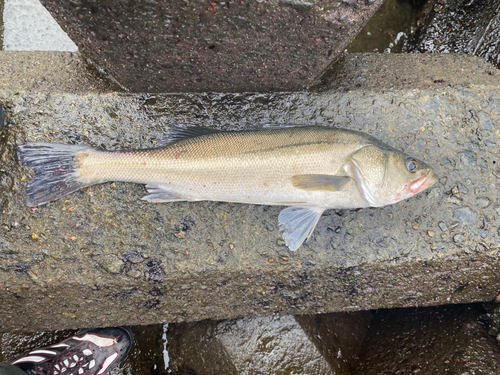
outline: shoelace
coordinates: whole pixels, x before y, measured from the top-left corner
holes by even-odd
[[[85,375],[88,371],[93,369],[96,363],[92,350],[87,348],[83,350],[75,349],[65,351],[63,355],[56,357],[51,361],[39,365],[35,365],[33,368],[28,370],[28,375]]]

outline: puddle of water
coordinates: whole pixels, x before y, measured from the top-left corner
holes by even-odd
[[[428,0],[386,0],[349,46],[347,51],[350,53],[373,52],[395,53],[404,52],[410,47],[412,37],[417,30],[420,21],[425,11]]]

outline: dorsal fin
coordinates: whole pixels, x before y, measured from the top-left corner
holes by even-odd
[[[215,129],[190,125],[180,124],[173,124],[167,132],[164,138],[160,141],[158,145],[159,147],[164,146],[170,143],[177,142],[186,139],[209,134],[219,133],[222,131]]]

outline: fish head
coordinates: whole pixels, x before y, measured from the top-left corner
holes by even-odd
[[[437,182],[437,178],[432,168],[425,163],[388,146],[370,145],[362,148],[353,154],[350,159],[350,165],[357,185],[364,199],[373,207],[377,207],[395,203],[419,193]]]

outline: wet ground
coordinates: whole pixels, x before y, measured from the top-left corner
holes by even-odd
[[[500,330],[498,315],[499,307],[495,304],[471,304],[412,309],[380,310],[372,313],[330,314],[311,316],[278,316],[266,318],[246,318],[224,321],[205,321],[193,323],[132,327],[136,343],[129,355],[112,374],[135,375],[163,374],[186,375],[252,374],[304,374],[375,375],[403,373],[495,374],[500,360],[500,348],[495,337]],[[0,361],[15,357],[25,350],[37,348],[60,341],[76,332],[67,330],[32,334],[4,334],[0,336]]]
[[[386,0],[349,46],[347,50],[350,53],[374,52],[385,53],[398,53],[410,50],[414,47],[414,39],[422,24],[425,17],[430,11],[429,7],[434,0]]]
[[[449,255],[445,253],[444,243],[454,243],[456,246],[451,255],[453,259],[455,251],[458,253],[469,252],[477,255],[473,258],[496,256],[496,253],[492,254],[498,241],[496,235],[490,229],[495,226],[496,212],[498,208],[498,200],[495,194],[491,193],[486,186],[476,186],[475,181],[467,181],[467,178],[458,177],[443,183],[441,189],[434,192],[432,196],[425,198],[432,199],[448,199],[447,203],[453,208],[453,214],[443,220],[437,220],[435,225],[431,225],[424,215],[417,217],[412,216],[405,230],[405,232],[411,240],[417,231],[422,231],[422,235],[417,236],[419,240],[425,239],[425,248],[418,248],[422,251],[418,256],[420,260],[421,254],[428,257],[434,257],[438,258]],[[138,344],[118,373],[133,374],[160,374],[165,372],[165,364],[166,358],[164,348],[166,340],[163,338],[164,332],[164,325],[155,325],[157,326],[134,327],[134,332],[136,336]],[[466,106],[461,109],[459,103],[471,96],[471,91],[466,88],[461,91],[453,100],[453,104],[448,110],[455,111],[458,107],[460,112],[464,116],[462,120],[450,114],[450,118],[443,117],[440,121],[450,124],[450,129],[453,124],[456,124],[455,135],[452,130],[450,134],[457,142],[462,136],[458,133],[474,132],[474,139],[471,138],[461,145],[466,148],[471,148],[473,153],[478,153],[476,146],[482,142],[487,146],[485,142],[492,142],[489,132],[494,130],[488,127],[489,121],[493,124],[498,123],[498,120],[484,108],[492,108],[488,106],[481,107],[480,100],[474,101],[474,106],[470,108]],[[57,332],[29,334],[25,336],[17,336],[6,334],[2,335],[2,355],[7,358],[16,352],[19,353],[29,348],[47,344],[50,342],[56,341],[66,336],[69,331]],[[464,149],[462,153],[457,152],[455,156],[444,156],[440,159],[443,164],[439,167],[444,171],[452,173],[456,171],[456,164],[464,163],[466,169],[484,168],[484,170],[489,170],[487,166],[488,162],[494,163],[496,160],[493,153],[485,159],[482,156],[478,157]],[[114,265],[118,264],[118,269],[123,270],[123,262],[128,268],[125,270],[132,280],[139,271],[144,278],[148,272],[152,267],[145,269],[141,268],[142,262],[133,263],[138,253],[130,253],[130,257],[125,261],[117,260],[112,257],[105,257],[111,254],[93,254],[90,258],[102,256],[104,260],[99,263],[98,270],[106,276],[106,272],[113,273],[113,269]],[[408,13],[416,14],[417,17],[401,17],[401,19],[407,19],[410,26],[403,26],[408,28],[401,29],[399,25],[392,27],[386,40],[380,46],[374,47],[380,50],[390,48],[392,53],[400,49],[404,48],[404,42],[401,46],[401,40],[408,40],[408,38],[398,38],[398,33],[403,32],[408,36],[412,31],[412,26],[417,18],[421,14],[412,10]],[[392,262],[396,263],[411,259],[411,254],[407,252],[403,248],[397,249],[395,255],[391,254],[388,249],[388,244],[386,240],[384,243],[384,236],[371,238],[370,243],[377,248],[377,252],[376,257],[386,258],[385,262]],[[211,124],[219,123],[220,118],[218,117],[219,109],[217,105],[211,107],[206,104],[215,100],[212,96],[206,100],[202,98],[200,102],[199,110],[194,114],[194,118],[198,117],[208,121]],[[476,287],[474,285],[478,277],[459,276],[462,280],[453,285],[454,286],[450,291],[451,298],[455,298],[465,291],[476,288],[478,293],[480,294],[481,285]],[[324,119],[328,124],[328,118],[340,117],[348,123],[360,124],[356,118],[360,114],[354,111],[347,110],[341,114],[337,113],[325,117]],[[438,105],[435,101],[426,99],[425,95],[420,98],[419,106],[423,112],[427,111],[432,112],[436,109],[432,107]],[[152,109],[152,114],[155,110],[159,115],[162,112],[156,104],[161,102],[162,98],[152,97],[144,97],[144,103]],[[475,226],[477,223],[478,237],[487,238],[487,241],[482,241],[489,249],[482,248],[481,242],[476,241],[476,237],[464,228],[471,225]],[[354,289],[349,292],[354,293],[356,297],[361,297],[365,298],[372,288],[372,285],[363,284],[357,281],[350,284],[356,288],[361,285],[367,293],[358,294]],[[125,193],[126,188],[118,183],[118,188],[114,187],[98,189],[98,195],[101,195],[110,193],[114,194],[115,189],[118,189],[118,193]],[[279,251],[271,250],[266,249],[261,255],[266,262],[270,259],[278,259],[281,254]],[[413,116],[409,108],[413,105],[408,101],[399,101],[396,104],[406,116]],[[218,249],[230,244],[222,241],[210,241],[209,245],[218,252],[222,260],[225,254]],[[451,82],[440,77],[430,75],[428,81],[429,85],[449,84]],[[328,243],[333,248],[342,250],[343,248],[340,242],[336,241],[336,236],[330,233]],[[269,231],[267,228],[268,223],[264,223],[261,228],[263,233],[266,233],[267,237],[272,236],[277,242],[278,236],[278,232],[274,230]],[[184,223],[175,222],[171,225],[174,231],[173,235],[178,234],[183,231]],[[281,108],[272,108],[278,112],[282,111],[284,117],[275,116],[274,119],[287,119],[289,108],[285,106]],[[425,120],[429,122],[422,126],[425,130],[421,130],[423,134],[426,130],[430,132],[435,125],[432,124],[432,115]],[[456,357],[451,357],[455,364],[467,363],[466,359],[471,357],[457,355]],[[411,147],[416,152],[424,151],[428,145],[419,143],[405,147]],[[312,266],[315,261],[314,256],[315,248],[316,244],[312,244],[313,256],[308,258],[303,258],[308,266]],[[352,257],[347,256],[343,261],[349,263],[338,263],[337,266],[349,265],[351,266],[356,264]],[[132,142],[126,135],[121,134],[123,141],[118,140],[114,146],[118,146]],[[181,118],[186,115],[188,106],[186,107],[179,105],[177,116]],[[110,107],[107,111],[111,119],[116,117],[121,113]],[[164,297],[160,294],[150,299],[151,303],[162,303]],[[356,87],[359,82],[355,81],[357,77],[355,77],[349,82],[343,84],[348,88]],[[242,107],[237,103],[240,98],[236,98],[233,105],[229,105],[232,110],[236,112]],[[322,112],[319,108],[317,112],[306,114],[303,118],[309,119],[316,118],[317,114]],[[273,105],[273,101],[267,102],[266,99],[256,98],[257,101],[262,100],[258,103],[265,106]],[[252,208],[250,213],[256,217],[270,215],[266,212],[260,211],[252,214],[254,209]],[[402,10],[406,8],[408,3],[400,2],[396,3],[392,2],[393,7],[399,6]],[[354,213],[349,213],[343,217],[339,215],[339,220],[344,221],[353,218]],[[412,81],[398,82],[404,87],[411,87],[416,81]],[[383,78],[380,87],[388,90],[398,85],[392,83],[384,87]],[[36,121],[32,116],[32,123],[35,124],[44,122],[42,113]],[[411,298],[404,303],[413,303],[418,296],[418,292],[410,296]],[[361,216],[368,221],[373,220],[372,215],[365,213],[361,213]],[[382,99],[382,108],[387,98],[374,98],[373,100],[380,105]],[[33,232],[30,228],[22,241],[30,241],[29,237]],[[322,231],[327,234],[330,226],[324,221]],[[45,254],[51,257],[57,258],[58,254],[49,250],[50,254]],[[100,135],[94,133],[94,142],[100,141]],[[131,193],[138,197],[142,192],[136,189]],[[22,269],[16,269],[9,272],[20,271],[24,278],[26,275]],[[415,372],[423,367],[415,366],[410,369]],[[155,140],[142,140],[143,144],[148,144]],[[29,276],[36,282],[37,277],[36,273]],[[2,252],[8,256],[15,256],[16,253]],[[413,210],[411,205],[404,208],[408,212]],[[177,246],[183,251],[182,244],[175,243],[174,247]],[[439,95],[451,95],[443,91],[439,91]],[[345,107],[348,108],[353,103],[345,102]],[[394,212],[389,209],[384,211],[389,215]],[[330,232],[334,233],[337,228],[336,226],[331,228]],[[290,300],[297,302],[295,296],[291,295]],[[482,98],[486,101],[494,99],[494,95],[490,98]],[[203,112],[208,110],[207,117],[203,117]],[[368,29],[372,34],[375,34],[375,29]],[[398,311],[399,315],[404,316],[404,311]],[[159,134],[161,128],[156,128],[155,132]],[[231,210],[231,208],[223,207],[223,211]],[[349,238],[348,234],[343,233],[344,238]],[[125,294],[115,294],[119,297],[123,297]],[[364,112],[364,116],[369,117],[368,112]],[[487,120],[489,116],[493,116],[493,120]],[[382,124],[375,124],[376,127],[382,127]],[[13,227],[9,221],[6,226]],[[432,98],[432,93],[428,93],[428,97]],[[213,206],[208,206],[207,209],[212,210]],[[174,242],[179,240],[171,236]],[[376,341],[374,345],[380,345],[380,342]],[[392,6],[388,0],[387,7]],[[418,90],[423,83],[419,82]],[[37,98],[29,98],[29,100],[37,100]],[[109,266],[109,270],[102,272],[107,268],[105,267]],[[481,124],[481,129],[475,124]],[[480,340],[486,340],[483,335]],[[465,274],[470,271],[462,270]],[[291,108],[297,112],[298,108]],[[482,111],[478,111],[477,108],[482,108]],[[428,139],[424,142],[433,142]],[[402,220],[408,219],[408,217],[403,217]],[[184,232],[188,233],[187,226]],[[259,115],[254,117],[259,120]],[[488,76],[487,72],[481,72]],[[51,132],[48,136],[54,136]],[[331,214],[335,218],[336,213]],[[397,119],[402,120],[404,116]],[[77,201],[82,199],[81,195]],[[82,252],[84,256],[89,255]],[[385,373],[382,370],[378,373]],[[449,173],[444,173],[448,177]],[[64,209],[64,204],[60,208]],[[480,215],[475,214],[480,211]],[[37,264],[35,259],[33,264]],[[186,253],[179,252],[181,255]],[[215,207],[216,210],[221,207]],[[179,230],[175,229],[176,225]],[[424,268],[429,265],[425,264]],[[104,139],[103,143],[107,143]],[[442,281],[446,283],[446,279]],[[340,262],[340,259],[335,260]]]
[[[495,125],[498,121],[496,75],[490,75],[489,66],[478,58],[412,55],[349,55],[344,84],[332,92],[263,95],[257,94],[164,95],[144,96],[109,94],[7,93],[9,114],[3,133],[2,154],[6,163],[0,175],[2,190],[1,293],[6,302],[1,305],[4,326],[26,331],[33,327],[69,327],[160,322],[176,322],[194,320],[294,314],[492,300],[498,293],[499,206]],[[107,148],[153,146],[164,132],[166,124],[176,121],[237,128],[253,123],[284,122],[312,122],[326,126],[335,123],[368,132],[432,163],[441,179],[439,185],[422,196],[386,208],[339,212],[333,211],[323,217],[312,240],[298,252],[291,255],[279,241],[281,235],[274,224],[280,209],[206,202],[193,204],[149,205],[139,201],[144,188],[130,184],[107,184],[91,188],[31,213],[24,205],[24,188],[31,174],[20,171],[12,147],[27,140],[47,140],[67,143],[84,142]],[[389,74],[400,66],[411,66],[415,76]],[[162,341],[152,345],[163,351]]]
[[[466,1],[424,0],[387,0],[358,35],[348,48],[348,52],[353,53],[365,52],[396,53],[400,52],[419,53],[464,53],[481,57],[496,67],[500,67],[500,44],[498,36],[500,28],[500,2],[495,0],[489,1],[476,0]]]

